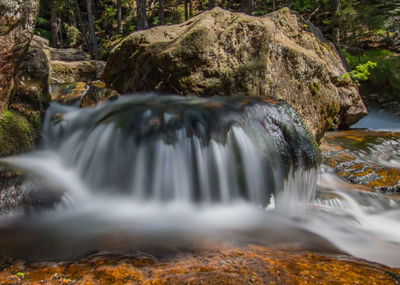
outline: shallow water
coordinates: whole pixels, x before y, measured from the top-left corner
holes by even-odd
[[[316,168],[311,165],[318,162],[312,149],[313,144],[290,108],[278,102],[256,102],[243,104],[238,101],[192,100],[182,102],[174,97],[161,99],[147,98],[117,100],[89,111],[53,105],[48,112],[43,134],[44,143],[41,150],[34,153],[5,159],[1,161],[32,174],[38,189],[45,188],[57,193],[61,201],[50,209],[25,212],[17,209],[0,219],[0,253],[34,260],[69,259],[100,250],[131,249],[159,250],[175,247],[183,248],[206,247],[209,241],[228,241],[241,244],[254,243],[274,247],[291,247],[326,252],[344,252],[358,257],[400,268],[400,206],[398,202],[378,194],[357,191],[332,174],[328,167]],[[132,104],[127,110],[120,107]]]
[[[352,128],[364,128],[372,130],[381,131],[389,131],[400,132],[400,115],[396,114],[383,110],[377,110],[373,109],[368,111],[368,115],[352,126]]]

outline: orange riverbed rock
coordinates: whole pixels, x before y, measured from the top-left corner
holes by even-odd
[[[0,273],[1,284],[317,284],[398,284],[400,280],[400,270],[343,255],[324,255],[305,251],[274,249],[251,245],[242,247],[223,245],[218,250],[208,251],[178,251],[171,255],[158,258],[141,252],[127,253],[103,253],[93,255],[78,261],[70,262],[55,262],[29,263],[22,261],[13,261],[9,263],[3,262],[3,269]]]

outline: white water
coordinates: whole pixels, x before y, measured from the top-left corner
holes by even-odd
[[[344,252],[359,257],[393,266],[400,266],[400,205],[393,200],[374,194],[360,193],[328,172],[293,167],[284,183],[280,183],[283,165],[272,141],[266,141],[266,137],[253,136],[254,129],[237,126],[229,130],[225,143],[212,139],[206,145],[196,136],[188,137],[184,130],[178,130],[176,139],[172,145],[157,139],[154,144],[137,142],[127,148],[119,129],[112,128],[111,124],[97,125],[89,134],[73,125],[85,119],[86,111],[70,110],[63,114],[65,127],[56,131],[47,120],[49,131],[47,135],[48,145],[45,149],[34,153],[2,160],[2,162],[27,171],[40,178],[41,184],[59,193],[67,203],[60,203],[50,210],[41,211],[31,216],[9,215],[0,219],[0,253],[35,259],[63,259],[103,249],[145,249],[201,247],[209,241],[226,241],[263,244],[269,246],[290,246],[325,252]],[[272,195],[266,208],[265,205],[269,198],[265,193]],[[150,173],[151,179],[145,178]]]

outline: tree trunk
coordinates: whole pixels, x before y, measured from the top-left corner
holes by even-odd
[[[241,12],[242,12],[246,13],[248,4],[248,0],[241,0],[241,4],[240,8]]]
[[[216,7],[217,5],[217,4],[216,0],[209,0],[208,5],[209,3],[209,8],[210,10]]]
[[[331,4],[332,22],[332,40],[336,47],[340,48],[340,36],[341,16],[341,1],[339,0],[331,0]]]
[[[80,30],[83,36],[84,42],[88,45],[87,28],[84,24],[82,19],[81,12],[81,11],[78,0],[76,0],[75,3],[75,8],[78,19]]]
[[[136,0],[137,4],[137,31],[143,30],[143,25],[142,27],[143,22],[142,17],[142,0]]]
[[[247,14],[251,15],[253,11],[253,0],[241,0],[241,11]]]
[[[184,9],[185,21],[187,21],[189,17],[188,12],[188,0],[184,0]]]
[[[159,0],[159,24],[162,25],[164,24],[164,0]]]
[[[142,23],[143,29],[147,29],[148,27],[147,19],[146,10],[146,0],[142,0],[142,15],[143,25]]]
[[[97,55],[97,42],[95,32],[94,22],[93,18],[92,5],[92,0],[87,0],[87,7],[88,17],[89,27],[90,45],[90,49],[92,53],[96,58]]]
[[[121,1],[123,0],[117,0],[117,17],[118,33],[121,34],[123,33],[122,20],[122,3]]]
[[[59,47],[63,48],[64,46],[63,29],[63,23],[61,18],[58,18],[57,25],[58,23],[59,39]]]
[[[231,0],[227,0],[226,9],[229,10],[231,9]]]
[[[189,0],[189,17],[192,18],[193,16],[193,0]]]
[[[60,47],[59,28],[57,12],[57,5],[56,0],[53,0],[51,3],[51,11],[50,9],[51,17],[51,22],[52,42],[52,46],[56,48],[58,48]]]
[[[273,11],[276,11],[277,9],[277,7],[276,0],[274,0],[272,1],[273,7]]]

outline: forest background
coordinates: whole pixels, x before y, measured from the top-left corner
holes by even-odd
[[[348,63],[349,74],[360,87],[361,94],[368,105],[400,111],[400,0],[383,1],[377,0],[192,0],[52,0],[40,0],[40,12],[35,33],[50,40],[51,47],[60,48],[80,48],[90,53],[92,58],[106,59],[112,48],[127,35],[135,31],[147,29],[155,26],[179,24],[207,10],[217,6],[233,11],[239,11],[258,17],[286,6],[296,11],[306,20],[318,27],[326,38],[334,43],[338,50],[342,52]]]

